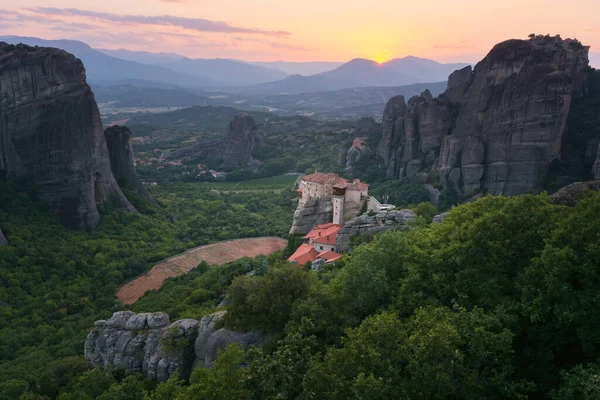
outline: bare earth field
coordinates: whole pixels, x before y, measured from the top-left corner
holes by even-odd
[[[126,304],[133,304],[148,291],[159,289],[167,278],[174,277],[187,273],[202,261],[212,265],[222,265],[246,257],[255,257],[261,255],[268,255],[284,249],[287,244],[287,240],[276,237],[263,237],[261,238],[249,238],[230,240],[194,248],[175,256],[166,259],[155,265],[151,270],[120,287],[116,294],[120,301]]]

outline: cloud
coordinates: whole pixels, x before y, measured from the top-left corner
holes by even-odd
[[[90,11],[71,8],[66,9],[45,7],[40,7],[29,10],[42,15],[54,17],[65,16],[85,17],[94,20],[98,20],[124,24],[152,25],[156,26],[175,27],[201,32],[231,33],[254,34],[281,37],[290,35],[292,33],[285,31],[270,31],[258,29],[238,27],[221,21],[214,21],[201,18],[187,18],[167,15],[157,16],[127,15]]]
[[[188,1],[189,0],[157,0],[161,2],[172,3],[184,3]]]

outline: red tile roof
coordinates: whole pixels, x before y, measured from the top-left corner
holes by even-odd
[[[318,234],[315,238],[313,235],[313,242],[321,244],[331,245],[335,245],[338,231],[343,227],[339,225],[333,225],[329,227],[324,229],[318,229],[317,232]],[[310,232],[312,233],[314,231],[314,230]]]
[[[368,189],[369,185],[357,179],[356,179],[351,183],[349,183],[346,188],[346,189],[350,190],[354,190],[361,191]]]
[[[304,266],[307,262],[311,261],[311,262],[316,260],[319,252],[315,250],[313,245],[309,244],[303,244],[287,259],[290,261],[294,261],[299,265]]]
[[[307,182],[310,182],[323,184],[328,183],[334,185],[338,183],[344,182],[348,182],[346,179],[339,177],[339,175],[335,173],[313,173],[315,174],[305,175],[301,179]]]
[[[331,263],[343,257],[343,255],[341,254],[330,251],[323,251],[317,255],[317,259],[324,259],[326,263]]]

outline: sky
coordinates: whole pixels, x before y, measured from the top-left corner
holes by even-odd
[[[468,0],[120,0],[0,0],[0,35],[32,36],[47,39],[77,39],[97,48],[176,53],[195,58],[234,58],[249,61],[346,61],[359,57],[382,61],[409,55],[431,58],[441,62],[475,62],[484,57],[494,44],[510,38],[526,38],[530,33],[560,35],[564,38],[575,38],[590,46],[592,65],[600,68],[600,0]]]

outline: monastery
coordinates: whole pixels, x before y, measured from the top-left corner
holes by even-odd
[[[317,173],[302,177],[298,190],[300,208],[311,198],[319,198],[331,195],[333,206],[333,221],[330,223],[317,225],[303,238],[304,242],[288,260],[303,266],[308,262],[323,259],[327,263],[334,262],[343,256],[336,250],[336,240],[338,231],[343,227],[345,221],[358,215],[364,203],[369,201],[368,191],[369,185],[356,179],[351,182],[334,173]]]

